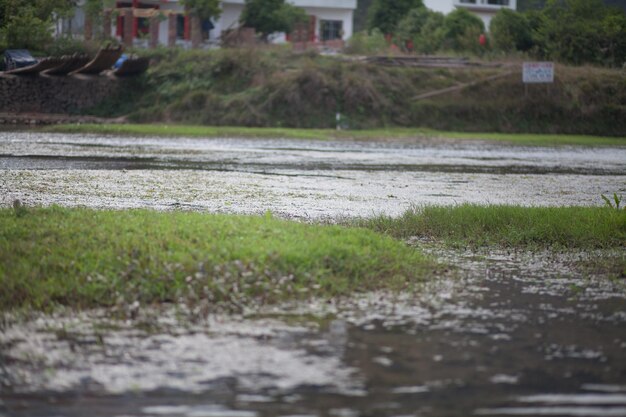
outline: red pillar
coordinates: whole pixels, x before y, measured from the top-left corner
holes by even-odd
[[[137,38],[138,32],[138,18],[136,17],[134,17],[134,12],[133,14],[133,18],[132,22],[133,22],[132,30],[132,34],[133,38]],[[132,6],[133,8],[134,9],[139,7],[139,0],[133,0]]]
[[[124,45],[128,46],[132,46],[133,42],[133,14],[132,10],[125,10],[124,14],[123,23],[124,23],[123,28],[123,41]]]
[[[185,8],[184,27],[184,39],[188,41],[191,37],[191,24],[189,12],[187,8]]]

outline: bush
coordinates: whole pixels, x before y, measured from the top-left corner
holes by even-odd
[[[376,28],[370,33],[364,31],[356,33],[350,38],[344,51],[349,54],[366,55],[374,55],[383,53],[388,50],[389,46],[382,32]]]
[[[392,34],[396,31],[398,23],[405,17],[410,10],[425,7],[422,0],[374,0],[369,12],[368,28],[371,30],[378,29],[384,34]]]
[[[3,26],[0,30],[0,37],[3,38],[7,48],[14,49],[22,48],[26,49],[41,50],[52,41],[52,37],[50,27],[50,22],[42,19],[35,15],[33,9],[27,8],[19,14],[8,16],[6,22],[3,22]]]
[[[485,32],[484,22],[478,17],[465,9],[457,9],[445,16],[442,29],[443,40],[445,48],[457,51],[463,51],[468,45],[478,45],[478,36]],[[468,38],[476,36],[471,39]]]
[[[399,22],[396,33],[397,44],[404,45],[409,41],[415,44],[415,40],[421,36],[422,30],[428,21],[431,14],[435,13],[425,7],[419,7],[410,10],[406,17],[405,17]]]
[[[540,13],[540,19],[534,20],[538,22],[534,35],[534,41],[537,45],[539,54],[547,58],[578,65],[585,63],[607,63],[611,65],[621,65],[626,59],[626,43],[624,34],[626,30],[626,18],[623,12],[606,8],[601,0],[565,0],[561,1],[551,0]]]
[[[81,54],[92,54],[92,48],[88,47],[84,42],[73,38],[68,36],[63,36],[51,42],[45,49],[46,54],[50,56],[56,56],[71,55],[76,53]]]
[[[518,13],[509,9],[503,8],[493,18],[490,25],[490,32],[493,42],[493,46],[497,49],[505,52],[518,51],[528,51],[533,47],[531,28],[530,23],[527,17],[523,14]]]

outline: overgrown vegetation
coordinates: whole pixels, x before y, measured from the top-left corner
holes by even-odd
[[[626,248],[626,211],[599,207],[557,207],[481,206],[467,204],[453,207],[432,206],[413,208],[397,219],[385,216],[358,221],[358,225],[399,238],[419,237],[442,241],[455,247],[495,245],[513,248],[533,248],[596,249]]]
[[[15,48],[26,48],[38,50],[42,50],[52,42],[52,36],[51,29],[54,16],[66,16],[72,14],[72,2],[65,0],[0,0],[0,53],[8,47]]]
[[[479,37],[486,32],[482,20],[461,7],[445,16],[426,8],[420,0],[399,2],[384,0],[376,0],[371,8],[374,18],[370,20],[369,32],[377,28],[392,38],[397,46],[407,51],[430,53],[438,51],[453,51],[480,55],[490,52],[503,53],[522,52],[537,58],[578,65],[589,63],[615,67],[621,67],[626,61],[626,14],[623,10],[606,6],[602,0],[548,0],[540,7],[518,12],[505,8],[500,9],[491,22],[490,32],[491,46],[488,42],[479,43]],[[361,43],[366,44],[367,34],[360,34]],[[402,13],[393,13],[397,8],[402,8]]]
[[[268,36],[275,32],[281,32],[290,33],[297,24],[302,24],[308,21],[308,17],[305,10],[283,0],[246,0],[241,14],[240,21],[244,26],[253,28],[261,35],[262,39],[267,40]]]
[[[436,265],[418,252],[393,239],[367,230],[333,226],[308,225],[274,219],[269,214],[263,217],[230,216],[183,212],[166,213],[142,210],[120,211],[50,208],[20,208],[0,210],[0,310],[18,308],[49,309],[59,305],[78,308],[143,306],[155,303],[174,302],[205,311],[221,308],[235,311],[255,305],[311,296],[330,297],[377,289],[406,289],[432,275]]]
[[[590,68],[557,67],[556,83],[549,88],[533,86],[525,93],[519,71],[498,80],[423,100],[414,100],[421,94],[493,76],[504,70],[490,68],[456,69],[424,69],[388,67],[321,56],[315,53],[293,54],[286,48],[252,49],[227,49],[212,51],[184,51],[173,49],[160,49],[142,52],[154,59],[150,71],[136,89],[130,89],[89,112],[101,116],[117,116],[129,114],[130,121],[178,123],[201,125],[314,128],[336,128],[336,113],[341,113],[343,128],[358,129],[389,127],[421,127],[441,130],[587,134],[609,136],[626,135],[626,80],[619,71]]]

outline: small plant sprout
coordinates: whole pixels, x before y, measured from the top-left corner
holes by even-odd
[[[613,195],[613,201],[608,197],[603,194],[601,196],[607,206],[614,209],[619,210],[622,199],[622,195],[618,196],[616,192]]]

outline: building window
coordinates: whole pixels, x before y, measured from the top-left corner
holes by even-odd
[[[321,20],[320,23],[321,41],[328,41],[343,38],[343,21]]]
[[[181,14],[177,14],[176,17],[176,38],[179,39],[185,39],[185,16]]]

